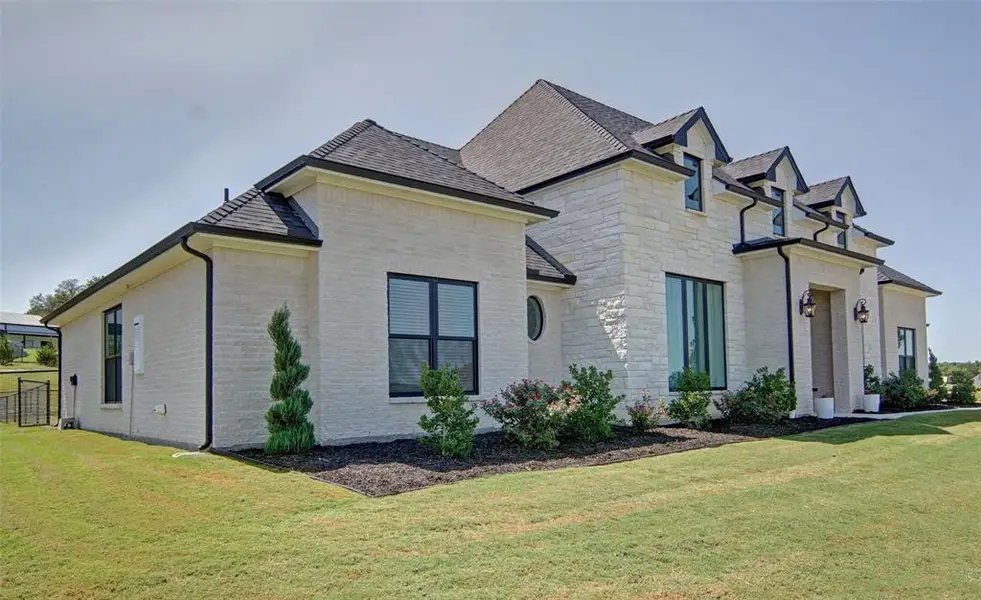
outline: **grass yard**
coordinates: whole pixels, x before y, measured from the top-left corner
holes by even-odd
[[[0,427],[2,526],[0,530],[0,589],[4,598],[120,598],[502,597],[609,598],[636,596],[660,598],[979,598],[981,588],[981,411],[961,411],[824,430],[788,438],[742,443],[606,466],[496,476],[372,500],[298,474],[273,472],[214,455],[172,457],[175,451],[83,432]]]

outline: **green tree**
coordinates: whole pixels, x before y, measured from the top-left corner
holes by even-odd
[[[88,278],[84,283],[80,283],[78,279],[66,279],[60,282],[52,293],[48,294],[40,293],[29,299],[29,308],[26,314],[42,316],[46,315],[78,294],[88,287],[102,279],[102,276],[95,276]]]
[[[973,378],[968,371],[959,369],[952,372],[950,378],[951,387],[949,397],[951,402],[959,404],[974,404],[976,391],[973,382]]]
[[[946,398],[947,394],[947,389],[944,382],[944,375],[939,365],[938,359],[931,349],[928,349],[929,358],[928,365],[929,380],[928,385],[929,389],[934,391],[935,397],[940,400]]]
[[[13,348],[5,334],[0,334],[0,365],[8,365],[12,363],[14,359],[14,352]]]
[[[270,385],[270,393],[273,403],[266,414],[269,433],[265,448],[267,454],[299,453],[309,450],[315,443],[313,424],[306,417],[312,407],[312,400],[308,391],[299,387],[309,375],[310,367],[300,362],[302,351],[300,345],[293,336],[289,323],[290,311],[285,304],[274,312],[268,326],[268,332],[275,345],[274,366],[275,372]]]
[[[473,406],[467,399],[459,381],[457,370],[445,365],[439,369],[433,369],[423,362],[420,380],[421,389],[431,414],[425,414],[420,417],[419,426],[426,433],[421,442],[434,448],[442,455],[465,459],[471,453],[476,427],[479,421]]]

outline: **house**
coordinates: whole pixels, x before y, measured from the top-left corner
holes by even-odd
[[[973,382],[974,386],[977,390],[981,390],[981,374],[978,374],[978,375],[974,377]]]
[[[813,414],[815,396],[833,396],[837,412],[850,412],[862,404],[864,363],[882,372],[913,369],[927,379],[925,299],[941,293],[886,266],[876,253],[894,242],[857,224],[867,211],[850,176],[809,184],[788,147],[734,160],[702,107],[654,124],[541,79],[458,150],[398,133],[367,119],[271,173],[197,221],[186,224],[44,318],[62,331],[65,396],[61,411],[84,428],[182,445],[251,446],[264,443],[273,350],[265,329],[272,312],[285,302],[312,373],[306,384],[316,402],[310,416],[321,444],[416,435],[418,418],[426,410],[417,385],[421,362],[454,365],[472,399],[491,397],[508,383],[528,376],[558,383],[573,362],[614,371],[616,391],[635,398],[644,390],[666,398],[685,365],[708,372],[714,391],[737,389],[759,366],[785,367],[798,393],[797,415]]]
[[[5,335],[13,347],[17,356],[23,356],[24,351],[39,348],[43,345],[57,345],[58,331],[42,325],[40,316],[5,311],[0,311],[0,335]]]

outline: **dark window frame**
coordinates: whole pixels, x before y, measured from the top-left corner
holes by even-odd
[[[912,370],[915,374],[917,369],[916,360],[916,329],[907,327],[897,327],[897,336],[898,340],[902,340],[905,332],[909,334],[909,339],[906,341],[909,348],[911,345],[911,354],[901,354],[898,348],[897,355],[897,369],[900,375],[907,370]]]
[[[478,304],[479,288],[477,282],[444,278],[440,278],[401,273],[388,272],[386,282],[386,308],[388,324],[388,339],[404,339],[425,340],[429,342],[427,362],[431,368],[437,363],[439,341],[464,341],[471,342],[473,346],[473,388],[469,390],[465,389],[464,393],[468,395],[479,395],[479,321]],[[402,334],[391,334],[391,320],[390,283],[392,279],[397,279],[427,282],[429,286],[429,307],[430,335]],[[473,288],[473,304],[474,334],[473,338],[457,336],[439,336],[438,287],[440,283],[450,285],[467,286]],[[400,398],[422,397],[422,391],[392,391],[392,382],[389,378],[389,398]],[[391,361],[390,350],[388,360]]]
[[[697,207],[689,206],[689,200],[687,191],[684,191],[685,204],[685,208],[689,210],[693,210],[704,213],[703,175],[702,170],[702,159],[696,156],[684,152],[683,157],[683,163],[687,167],[686,160],[689,159],[694,162],[694,167],[688,167],[693,169],[695,173],[684,181],[683,190],[685,190],[685,186],[690,179],[695,178],[697,185],[696,189],[697,193]]]
[[[771,198],[780,201],[782,207],[778,208],[774,208],[771,214],[772,230],[773,234],[781,236],[786,236],[786,216],[784,202],[785,204],[785,191],[777,187],[771,186]],[[780,231],[777,231],[778,217]],[[779,198],[776,194],[774,193],[779,193]]]
[[[102,404],[109,405],[122,405],[122,390],[123,322],[122,303],[103,311],[102,328],[102,347],[101,351],[103,372],[102,377]],[[119,328],[118,339],[114,345],[115,355],[107,356],[108,328],[110,314],[116,319],[115,323]],[[109,374],[111,368],[116,375],[113,387],[114,398],[110,398]]]
[[[721,287],[722,308],[723,378],[723,386],[711,386],[711,391],[722,391],[728,389],[728,344],[726,310],[726,283],[720,281],[668,272],[665,276],[665,290],[667,290],[667,278],[674,278],[682,281],[681,290],[682,294],[681,298],[682,318],[682,333],[685,351],[683,355],[683,367],[690,367],[690,357],[687,351],[689,344],[689,339],[687,315],[687,286],[683,283],[688,280],[705,284],[717,285]],[[706,328],[705,334],[707,337],[708,315],[708,288],[703,286],[702,301],[703,322]],[[711,380],[711,361],[710,352],[706,352],[706,370]],[[677,391],[671,387],[670,379],[671,373],[669,373],[669,392]]]
[[[533,342],[540,340],[545,331],[546,323],[546,318],[544,304],[538,296],[532,294],[527,297],[527,302],[532,302],[537,305],[540,318],[540,324],[537,333],[534,337],[528,335],[529,340]]]

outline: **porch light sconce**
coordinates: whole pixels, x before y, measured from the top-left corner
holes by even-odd
[[[816,304],[813,298],[813,292],[808,288],[803,294],[799,302],[799,310],[802,315],[808,318],[813,318],[815,314]]]
[[[858,300],[854,309],[854,319],[860,323],[865,324],[869,322],[870,313],[866,306],[866,299],[862,298]]]

